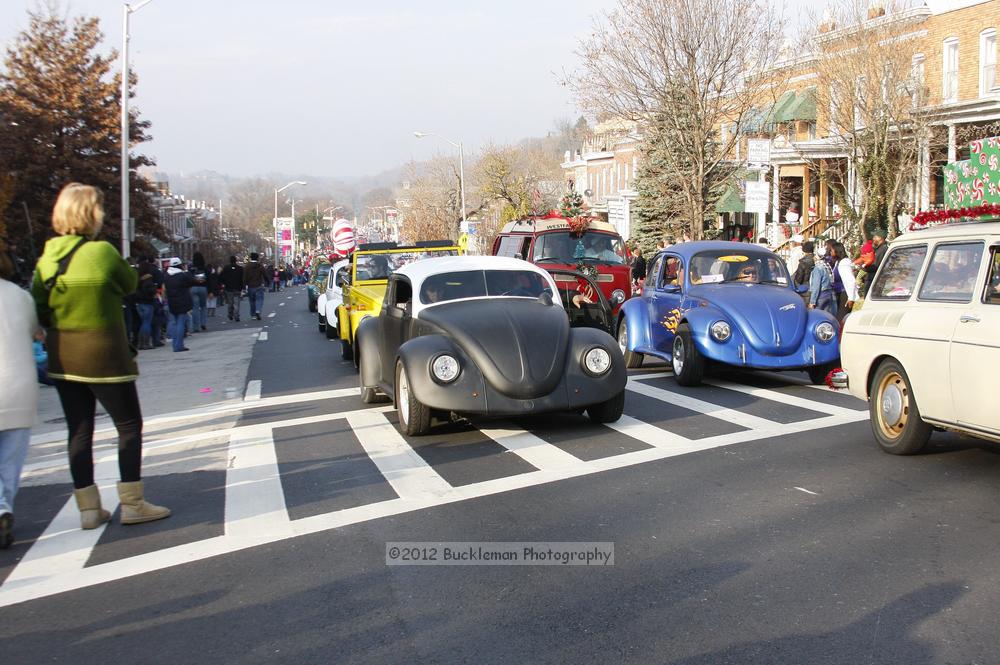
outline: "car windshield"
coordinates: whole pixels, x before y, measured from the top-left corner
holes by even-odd
[[[385,280],[394,272],[403,266],[420,259],[427,258],[450,256],[457,256],[457,251],[453,249],[443,250],[414,250],[410,249],[397,252],[384,252],[376,254],[360,254],[356,257],[357,281],[374,280]]]
[[[553,263],[570,265],[582,263],[622,265],[626,263],[624,244],[620,236],[602,232],[588,231],[579,236],[571,235],[569,231],[558,231],[540,234],[535,241],[532,261],[536,263]]]
[[[789,282],[784,263],[774,254],[737,250],[713,250],[697,254],[690,260],[690,280],[692,284],[736,282],[787,286]]]
[[[420,301],[426,305],[466,298],[493,296],[504,296],[536,298],[544,292],[551,291],[547,281],[541,274],[528,270],[473,270],[437,274],[426,278],[420,288]]]

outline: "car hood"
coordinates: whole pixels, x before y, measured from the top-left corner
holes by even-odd
[[[559,306],[547,305],[538,300],[519,298],[494,298],[443,304],[422,309],[420,318],[445,332],[479,369],[488,383],[499,392],[514,399],[532,399],[551,393],[562,379],[569,336],[569,326],[565,311]]]
[[[767,285],[731,283],[725,284],[695,285],[689,292],[690,296],[704,301],[722,311],[743,333],[751,347],[759,353],[770,355],[786,355],[795,351],[802,342],[807,322],[807,308],[801,296],[789,288]]]

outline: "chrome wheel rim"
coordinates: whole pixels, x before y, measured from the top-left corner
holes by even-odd
[[[618,342],[621,350],[623,354],[627,351],[627,330],[624,321],[623,321],[619,329],[618,338]]]
[[[675,337],[672,347],[672,356],[671,360],[674,373],[679,374],[683,371],[684,363],[683,357],[684,353],[684,341],[679,335]]]
[[[880,382],[876,396],[878,401],[876,410],[879,428],[886,438],[895,439],[902,435],[908,421],[910,396],[907,384],[901,375],[897,372],[890,372]]]
[[[404,425],[408,425],[409,415],[408,409],[409,407],[409,390],[405,372],[406,371],[401,369],[399,377],[398,394],[398,400],[400,419]]]

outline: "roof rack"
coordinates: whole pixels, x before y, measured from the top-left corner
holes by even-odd
[[[441,247],[449,247],[454,246],[454,242],[450,240],[430,240],[426,241],[420,241],[415,243],[414,246],[422,248]]]
[[[366,251],[381,250],[394,249],[398,247],[397,242],[382,242],[380,243],[365,243],[357,246],[357,251]]]

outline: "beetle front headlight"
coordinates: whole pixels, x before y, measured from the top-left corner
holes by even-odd
[[[599,376],[604,374],[611,368],[611,358],[609,353],[604,348],[598,347],[593,347],[584,354],[583,361],[583,366],[586,372],[593,376]]]
[[[725,342],[730,338],[732,333],[730,325],[725,321],[716,321],[711,327],[710,332],[712,338],[719,342]]]
[[[448,383],[452,382],[458,377],[460,370],[460,366],[456,358],[447,354],[443,354],[435,358],[431,366],[432,373],[435,379],[442,383]]]
[[[823,343],[829,343],[836,335],[836,331],[833,325],[828,322],[822,322],[815,328],[815,335],[818,340]]]

